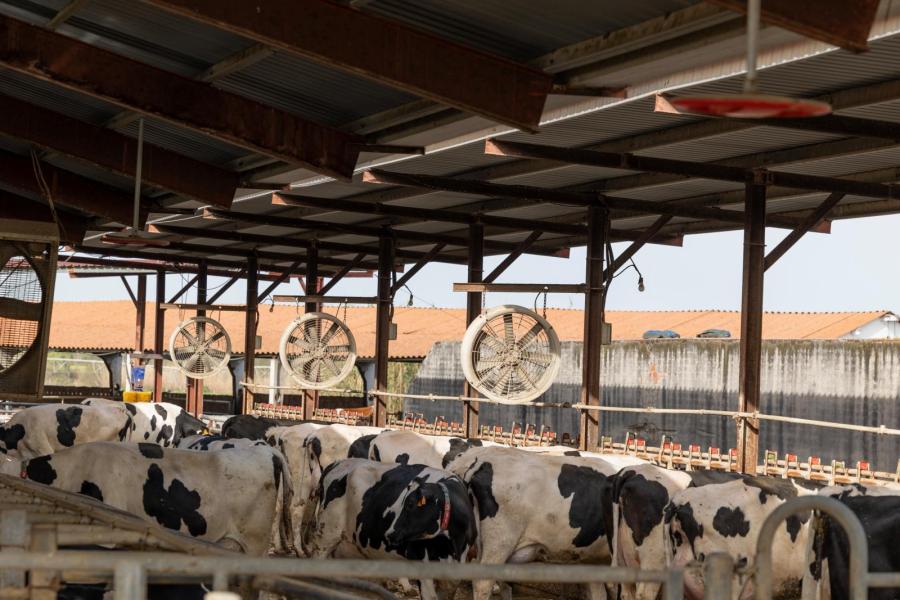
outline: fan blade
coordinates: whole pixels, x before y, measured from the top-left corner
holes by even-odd
[[[330,356],[340,356],[345,357],[349,355],[351,350],[350,345],[346,344],[338,345],[329,346],[324,349],[326,353]]]
[[[312,349],[312,345],[303,338],[297,337],[295,333],[292,333],[288,339],[288,345],[292,345],[296,346],[305,351],[308,351]]]
[[[182,362],[182,367],[186,370],[190,372],[196,372],[196,366],[200,358],[200,353],[194,353],[189,357]]]
[[[302,355],[293,358],[289,360],[289,362],[291,369],[294,373],[298,373],[304,376],[304,367],[315,358],[310,355]]]
[[[335,377],[340,376],[341,372],[338,368],[333,359],[329,357],[323,357],[322,362],[328,369],[332,371]]]
[[[40,321],[43,311],[43,303],[28,302],[14,298],[0,297],[0,317],[14,320],[33,321]]]
[[[547,367],[553,362],[553,358],[550,354],[535,352],[526,352],[521,354],[522,359],[542,367]]]
[[[531,379],[527,371],[520,365],[516,365],[515,369],[520,378],[529,384],[532,390],[536,389],[537,385],[535,381]]]
[[[195,337],[188,331],[186,327],[180,329],[180,334],[187,339],[190,346],[197,347],[199,344],[199,340]]]
[[[506,386],[506,391],[504,395],[508,394],[509,387],[508,384],[509,378],[512,372],[512,366],[507,364],[499,374],[496,384],[491,388],[494,392],[498,393],[502,386]]]
[[[543,330],[543,326],[539,323],[535,323],[528,331],[525,335],[521,337],[518,343],[519,347],[523,349],[528,347],[537,337]]]
[[[492,350],[496,353],[501,354],[505,352],[506,348],[505,344],[499,339],[491,334],[485,333],[478,341],[488,346]]]
[[[318,346],[320,338],[319,333],[319,324],[318,320],[311,320],[304,322],[305,339],[309,342],[317,346]]]
[[[224,351],[217,348],[206,348],[205,354],[216,360],[218,362],[222,362],[227,354]]]
[[[513,326],[513,315],[509,313],[505,313],[503,316],[504,329],[505,341],[508,343],[515,343],[515,338]]]
[[[331,325],[324,335],[320,338],[320,344],[323,346],[327,346],[332,337],[337,334],[341,330],[337,323],[332,322]]]
[[[213,335],[207,340],[207,344],[212,344],[221,339],[226,335],[225,330],[217,329]]]

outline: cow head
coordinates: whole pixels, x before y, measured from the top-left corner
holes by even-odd
[[[462,484],[457,480],[449,478],[433,483],[427,483],[421,478],[416,478],[408,486],[398,502],[400,509],[386,534],[386,538],[389,544],[397,546],[406,543],[434,538],[444,534],[449,534],[450,525],[454,507],[454,499],[451,488],[466,499],[466,490],[456,490]]]

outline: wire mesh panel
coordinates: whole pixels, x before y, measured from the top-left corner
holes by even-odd
[[[280,355],[282,363],[293,379],[307,389],[325,389],[337,384],[349,375],[355,365],[356,357],[356,343],[351,331],[338,318],[326,313],[313,312],[305,314],[291,323],[285,330],[280,343]]]
[[[554,330],[544,318],[527,308],[512,305],[496,307],[474,320],[466,331],[461,350],[461,358],[465,375],[470,384],[483,395],[495,401],[514,404],[531,402],[545,392],[552,384],[559,367],[559,340]]]
[[[201,379],[214,374],[227,366],[231,353],[231,343],[230,338],[221,323],[208,317],[198,316],[183,321],[175,330],[170,339],[170,356],[186,376],[197,379]]]
[[[44,227],[35,223],[0,219],[0,391],[6,399],[39,401],[42,393],[56,262],[57,242],[55,238],[55,227]]]

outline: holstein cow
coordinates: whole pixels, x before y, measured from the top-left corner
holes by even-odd
[[[290,465],[294,486],[294,494],[292,506],[292,518],[295,530],[295,539],[301,539],[301,533],[310,522],[314,513],[316,495],[324,469],[336,461],[349,457],[352,445],[363,436],[374,436],[384,431],[383,428],[333,424],[317,428],[307,435],[303,441],[303,451],[298,454],[303,463]]]
[[[235,415],[226,420],[223,424],[221,430],[221,436],[229,438],[265,439],[266,430],[279,425],[278,421],[264,417],[249,415]]]
[[[363,459],[344,459],[326,468],[321,481],[314,527],[307,544],[311,557],[403,559],[421,561],[450,561],[465,562],[475,547],[477,536],[477,519],[462,479],[448,472],[420,465],[403,465],[379,463]],[[430,582],[420,582],[421,600],[451,599],[457,584],[441,583],[436,587]]]
[[[277,450],[267,447],[257,447],[221,452],[198,452],[165,448],[151,443],[129,443],[97,442],[78,446],[22,462],[20,468],[22,477],[64,490],[83,494],[171,529],[253,555],[264,555],[273,544],[278,552],[289,550],[291,530],[287,508],[290,502],[291,489],[282,455]]]
[[[462,453],[473,447],[483,447],[500,446],[494,442],[446,436],[430,436],[404,430],[389,430],[377,435],[370,443],[368,458],[377,462],[408,464],[421,464],[436,468],[445,468]]]
[[[733,481],[688,488],[675,494],[667,508],[665,517],[671,556],[670,566],[682,567],[695,560],[702,562],[709,553],[722,552],[730,554],[738,567],[751,566],[760,529],[765,518],[788,499],[813,493],[820,487],[810,482],[762,476],[743,476]],[[783,527],[779,528],[773,542],[773,598],[798,597],[805,566],[803,558],[809,532],[809,515],[790,517]],[[703,598],[704,587],[698,571],[686,571],[685,586],[688,597],[697,600]],[[752,581],[736,579],[733,588],[733,599],[748,599],[753,597]]]
[[[27,458],[45,455],[79,444],[97,441],[123,441],[129,438],[132,426],[132,417],[124,411],[113,407],[47,404],[27,408],[14,414],[8,422],[0,427],[0,452],[16,459]]]
[[[900,538],[900,489],[894,486],[866,486],[859,484],[823,488],[818,494],[834,498],[847,506],[859,519],[865,531],[869,554],[868,570],[872,572],[891,572],[900,571],[900,550],[897,545]],[[817,513],[811,529],[809,546],[804,564],[803,600],[849,600],[849,560],[850,548],[847,536],[842,527],[826,515]],[[896,600],[900,595],[897,589],[871,588],[868,594],[869,600]]]
[[[167,403],[140,402],[134,403],[122,402],[105,399],[91,398],[82,401],[83,405],[93,406],[98,405],[113,406],[125,411],[132,417],[133,422],[131,435],[128,439],[135,442],[146,442],[155,443],[165,447],[174,446],[184,437],[208,432],[206,424],[175,404]]]
[[[591,457],[558,456],[525,452],[513,448],[477,447],[468,450],[449,464],[448,470],[460,476],[468,485],[475,502],[480,522],[478,559],[484,564],[524,563],[542,559],[554,562],[580,562],[601,563],[610,561],[610,553],[604,521],[604,499],[609,497],[611,478],[619,468],[599,458]],[[493,582],[480,580],[473,585],[475,600],[490,599]],[[601,585],[593,585],[588,587],[592,598],[605,598],[605,591]]]
[[[200,434],[188,436],[183,438],[176,444],[176,448],[199,451],[211,451],[226,450],[238,448],[241,449],[256,446],[268,446],[267,442],[263,440],[255,440],[239,438],[225,438],[220,435],[205,435]]]
[[[665,570],[669,558],[664,520],[665,510],[673,494],[690,486],[699,486],[711,483],[722,483],[736,479],[740,475],[713,471],[679,471],[666,469],[647,463],[623,468],[614,478],[610,502],[605,507],[608,511],[607,531],[612,551],[612,565],[657,570]],[[652,582],[621,584],[621,597],[625,599],[655,600],[660,590],[660,584]]]

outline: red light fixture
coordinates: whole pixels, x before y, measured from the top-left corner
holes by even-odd
[[[717,117],[756,119],[787,118],[802,118],[822,116],[832,113],[829,103],[813,100],[780,96],[759,94],[757,90],[757,58],[761,0],[749,0],[747,16],[747,69],[742,94],[722,94],[687,96],[669,99],[669,103],[680,113]]]

